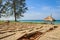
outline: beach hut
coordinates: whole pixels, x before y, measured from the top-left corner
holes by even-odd
[[[49,17],[44,18],[44,20],[52,24],[54,23],[52,22],[56,20],[51,16],[47,16]]]

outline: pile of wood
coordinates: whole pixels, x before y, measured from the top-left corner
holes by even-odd
[[[27,34],[26,34],[22,37],[16,40],[34,40],[42,34],[44,34],[38,31],[33,33]]]

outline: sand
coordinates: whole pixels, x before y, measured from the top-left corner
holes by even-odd
[[[59,31],[60,32],[59,28],[60,29],[60,27],[59,27],[60,25],[55,25],[47,24],[40,24],[28,23],[23,23],[15,22],[17,23],[13,22],[15,23],[9,23],[9,25],[5,24],[1,24],[0,27],[0,40],[16,40],[26,34],[28,34],[38,31],[43,33],[45,33],[40,36],[42,37],[38,37],[34,40],[59,40],[60,35]],[[54,29],[54,26],[58,26],[56,27]],[[53,27],[53,31],[52,29]],[[2,35],[3,35],[3,36],[2,37]]]
[[[39,38],[39,40],[60,40],[60,26],[57,27],[59,28],[57,28],[52,31],[46,33],[46,34]]]

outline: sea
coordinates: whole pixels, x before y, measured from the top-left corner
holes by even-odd
[[[46,21],[42,20],[18,20],[21,22],[31,22],[34,23],[32,22],[37,23],[44,23]],[[60,24],[60,20],[57,20],[52,23],[56,24]]]

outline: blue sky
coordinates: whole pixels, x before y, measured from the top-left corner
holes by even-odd
[[[52,14],[53,18],[55,18],[56,20],[60,20],[60,0],[26,0],[26,3],[27,5],[26,5],[28,7],[28,11],[25,14],[23,14],[25,16],[20,18],[21,20],[43,20],[45,17],[50,16]],[[11,18],[11,17],[9,19],[13,19],[14,17]],[[3,18],[2,18],[3,19]],[[8,19],[8,18],[7,19]]]
[[[57,19],[55,20],[60,20],[60,0],[26,0],[27,5],[29,10],[25,13],[23,18],[20,19],[25,20],[42,20],[46,17],[51,15],[52,13],[53,18]]]

